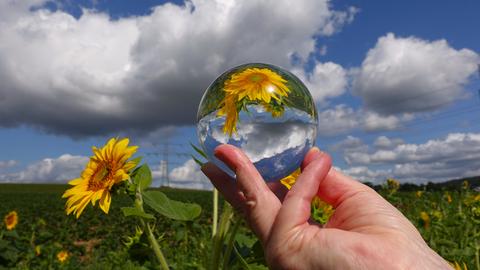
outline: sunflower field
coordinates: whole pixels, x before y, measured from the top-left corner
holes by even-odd
[[[155,269],[156,264],[144,234],[133,219],[125,219],[120,208],[132,203],[130,197],[122,195],[116,196],[108,215],[103,214],[101,209],[88,207],[79,219],[72,216],[65,217],[65,200],[61,198],[63,192],[68,188],[64,185],[2,184],[0,188],[0,214],[3,218],[0,228],[0,269]],[[266,269],[261,248],[256,238],[228,205],[223,205],[220,198],[220,208],[224,208],[219,218],[220,236],[212,238],[212,192],[163,188],[162,191],[170,197],[183,202],[194,202],[201,205],[202,211],[199,217],[191,221],[171,220],[157,214],[153,230],[158,237],[158,241],[171,269]],[[472,190],[466,181],[462,189],[437,191],[419,190],[406,192],[398,190],[399,186],[394,180],[390,180],[378,191],[406,215],[417,227],[428,244],[457,269],[480,269],[479,257],[480,253],[480,194]],[[321,222],[326,220],[333,210],[330,206],[320,203],[312,203],[312,217]],[[212,251],[220,247],[221,253],[212,258]],[[218,262],[212,266],[212,261]]]

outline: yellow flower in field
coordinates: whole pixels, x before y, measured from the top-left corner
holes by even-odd
[[[290,91],[286,85],[287,81],[282,76],[267,68],[249,68],[241,72],[232,75],[231,78],[225,81],[224,86],[225,97],[221,104],[218,114],[220,116],[226,115],[226,120],[223,131],[231,135],[235,130],[238,117],[238,109],[237,104],[245,98],[248,101],[257,101],[264,104],[264,105],[269,104],[274,100],[280,103],[282,97],[286,97]],[[276,110],[274,113],[273,111],[271,116],[278,117],[280,111]]]
[[[7,230],[13,230],[16,226],[18,223],[18,215],[16,211],[10,211],[4,218],[4,220]]]
[[[423,222],[424,228],[429,228],[430,224],[430,217],[427,212],[423,211],[420,213],[420,217]]]
[[[296,180],[300,174],[301,172],[300,168],[299,168],[296,170],[291,174],[287,176],[286,177],[281,179],[280,182],[281,183],[286,187],[289,189],[295,184]]]
[[[416,193],[415,193],[417,198],[421,198],[424,192],[425,191],[416,191]]]
[[[466,180],[465,179],[462,183],[462,188],[466,190],[469,189],[470,185],[468,181]]]
[[[442,220],[443,216],[442,212],[441,212],[437,210],[433,210],[432,215],[434,217],[438,220]]]
[[[450,194],[447,192],[445,194],[446,201],[450,204],[452,202],[452,198]]]
[[[99,206],[104,212],[108,214],[111,202],[111,196],[110,191],[113,185],[120,183],[130,178],[128,174],[137,165],[138,161],[127,161],[137,150],[138,146],[128,146],[129,142],[128,138],[120,140],[112,137],[103,148],[99,149],[95,147],[92,148],[94,154],[91,158],[84,171],[81,173],[81,177],[68,182],[75,187],[73,187],[65,191],[62,197],[68,199],[66,203],[66,209],[67,215],[72,213],[79,217],[90,201],[93,206],[99,200]]]
[[[387,180],[387,186],[388,190],[392,193],[396,192],[399,188],[400,187],[400,183],[397,180],[390,178],[388,179]]]
[[[58,253],[57,254],[57,260],[62,263],[66,261],[69,257],[69,253],[66,251],[63,250]]]
[[[475,196],[473,200],[476,201],[480,201],[480,194],[479,194]]]
[[[40,245],[36,245],[35,248],[35,256],[37,256],[37,257],[41,255],[41,246]]]

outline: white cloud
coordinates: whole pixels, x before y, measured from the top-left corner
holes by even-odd
[[[364,129],[367,131],[388,130],[394,130],[398,128],[400,126],[401,120],[400,118],[392,115],[386,116],[382,116],[374,112],[369,112],[365,114],[364,123]]]
[[[377,137],[373,144],[376,147],[380,149],[388,149],[392,148],[396,146],[404,143],[403,139],[399,138],[393,138],[391,139],[385,136],[381,136]]]
[[[324,136],[331,136],[339,134],[348,132],[359,127],[359,122],[358,118],[356,111],[352,108],[344,104],[340,104],[332,108],[321,111],[318,114],[319,123],[318,130],[318,134]]]
[[[379,137],[373,144],[378,148],[370,152],[368,147],[357,147],[352,151],[344,151],[344,158],[347,164],[358,167],[370,166],[369,170],[375,171],[372,166],[380,166],[391,168],[380,172],[390,172],[389,177],[397,178],[403,182],[407,182],[421,183],[429,181],[436,182],[465,177],[476,176],[480,165],[480,133],[453,133],[441,139],[433,139],[421,144],[407,144],[398,139],[390,139],[386,137]]]
[[[363,98],[366,108],[384,114],[408,113],[433,110],[449,104],[465,95],[463,88],[469,81],[470,76],[475,74],[480,57],[477,53],[467,49],[455,50],[444,40],[432,41],[432,42],[413,37],[400,38],[390,33],[385,36],[379,38],[376,46],[369,51],[361,67],[356,73],[353,84],[354,92]]]
[[[391,171],[389,170],[372,170],[365,166],[358,166],[354,167],[351,167],[347,169],[340,169],[340,171],[348,175],[357,180],[364,182],[370,182],[374,184],[380,184],[384,182],[388,177],[391,177]]]
[[[348,135],[345,139],[337,143],[329,148],[333,151],[338,151],[340,150],[348,152],[353,151],[368,151],[368,146],[359,138],[354,136]]]
[[[169,176],[171,180],[171,186],[179,188],[200,189],[209,190],[213,189],[213,186],[207,177],[203,173],[200,169],[199,165],[194,162],[194,160],[190,159],[183,164],[179,167],[175,168],[170,172]]]
[[[0,161],[0,170],[9,168],[17,165],[19,163],[15,160],[6,160],[4,161]]]
[[[76,156],[68,154],[64,154],[57,158],[46,158],[30,165],[22,171],[0,175],[0,181],[5,182],[15,182],[19,183],[36,182],[50,182],[65,183],[72,179],[77,178],[88,162],[89,158],[82,156]]]
[[[347,72],[339,65],[332,62],[328,62],[324,63],[316,62],[312,71],[308,73],[302,69],[296,68],[291,71],[300,78],[306,85],[316,102],[321,102],[330,97],[334,97],[342,95],[346,91],[347,83]]]
[[[290,60],[294,57],[304,62],[315,49],[315,37],[334,34],[345,24],[351,22],[357,10],[353,8],[343,11],[335,11],[330,8],[328,1],[306,0],[292,2],[287,0],[253,1],[215,1],[191,0],[180,6],[169,3],[154,8],[149,15],[112,20],[108,15],[88,10],[78,19],[61,11],[52,12],[44,9],[29,10],[32,5],[41,6],[42,2],[7,1],[0,4],[0,90],[0,126],[13,126],[24,124],[38,127],[46,131],[74,136],[94,135],[133,130],[143,132],[155,130],[162,126],[192,124],[200,97],[214,77],[229,67],[248,62],[267,62],[289,68],[293,68]],[[320,98],[341,94],[343,69],[334,63],[319,63],[309,79],[315,85],[326,81],[328,95],[316,94]],[[329,74],[335,78],[323,78]]]
[[[319,120],[319,124],[318,133],[323,136],[331,136],[346,133],[356,129],[360,129],[369,132],[388,130],[395,130],[400,128],[406,122],[413,120],[413,116],[410,114],[404,114],[401,116],[396,116],[392,115],[388,116],[384,116],[372,111],[366,111],[362,109],[355,109],[344,104],[339,104],[331,108],[325,109],[319,112],[318,116]]]

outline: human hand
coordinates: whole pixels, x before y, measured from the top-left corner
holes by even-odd
[[[395,208],[369,187],[346,176],[331,168],[331,158],[314,147],[307,154],[302,164],[302,172],[289,192],[276,183],[267,185],[246,155],[239,149],[230,145],[221,145],[215,149],[215,155],[236,173],[236,182],[212,163],[207,163],[202,170],[230,204],[243,213],[247,221],[262,243],[268,265],[272,269],[451,269],[446,261],[430,249],[414,226]],[[335,212],[324,226],[310,222],[310,204],[315,195],[335,207]]]

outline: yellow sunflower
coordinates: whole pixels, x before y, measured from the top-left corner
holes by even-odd
[[[66,203],[66,209],[67,215],[74,213],[78,218],[90,201],[93,206],[99,200],[99,206],[104,212],[108,214],[111,201],[111,196],[110,191],[113,185],[117,184],[130,178],[128,173],[137,166],[138,161],[127,161],[137,150],[138,146],[128,146],[129,142],[128,137],[121,140],[112,137],[103,148],[99,149],[95,147],[92,148],[94,154],[91,158],[84,171],[81,173],[81,177],[68,182],[75,187],[73,187],[65,191],[62,197],[68,199]]]
[[[299,167],[297,170],[296,170],[291,174],[287,176],[286,177],[281,179],[280,182],[281,183],[286,187],[289,189],[295,184],[296,180],[301,173],[301,171]]]
[[[41,255],[41,247],[40,245],[36,245],[34,250],[35,252],[35,256],[37,256],[37,257]]]
[[[11,211],[11,212],[7,214],[4,218],[4,220],[7,230],[13,230],[16,226],[18,223],[18,215],[16,211]]]
[[[66,261],[68,259],[69,255],[70,254],[66,251],[63,250],[57,253],[57,260],[62,263]]]
[[[423,211],[420,214],[420,218],[423,222],[423,225],[425,229],[428,229],[430,225],[430,217],[427,212]]]
[[[219,116],[226,115],[226,120],[223,131],[231,136],[232,132],[236,131],[236,124],[238,117],[237,101],[238,102],[245,98],[247,101],[257,101],[266,105],[275,100],[280,103],[282,97],[287,97],[290,91],[286,85],[287,80],[275,72],[267,68],[249,68],[241,72],[232,75],[231,78],[225,81],[224,86],[225,97],[221,104],[221,107],[218,113]],[[274,113],[278,117],[278,112],[272,112],[272,116]]]
[[[238,118],[238,113],[236,103],[236,96],[232,95],[230,96],[226,96],[224,100],[223,107],[218,111],[217,115],[220,116],[226,115],[226,118],[223,130],[226,135],[227,131],[231,137],[233,132],[236,132],[236,125]]]

